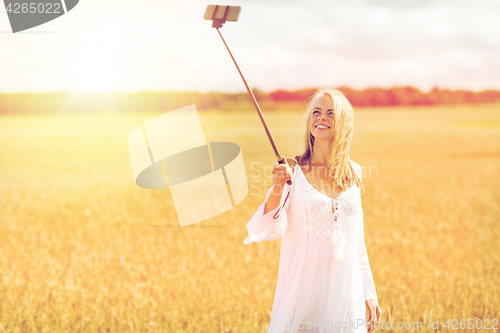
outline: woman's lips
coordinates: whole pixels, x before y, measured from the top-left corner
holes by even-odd
[[[331,128],[325,125],[316,125],[315,128],[321,131],[322,130],[327,130]]]

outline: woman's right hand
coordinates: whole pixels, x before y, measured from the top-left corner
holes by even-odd
[[[273,185],[277,184],[281,186],[282,188],[287,182],[287,181],[291,179],[293,174],[293,171],[288,164],[285,156],[282,156],[282,159],[283,163],[281,164],[277,162],[274,166],[272,173],[273,173]]]

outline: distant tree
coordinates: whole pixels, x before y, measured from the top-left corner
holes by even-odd
[[[114,93],[110,94],[90,92],[83,92],[79,93],[62,91],[51,93],[26,93],[0,94],[0,114],[43,113],[78,112],[91,113],[112,111],[117,112],[165,112],[195,103],[198,110],[215,109],[225,111],[237,111],[253,109],[253,103],[246,92],[232,94],[217,92],[211,92],[203,94],[196,92],[168,92],[146,91],[131,93]],[[427,105],[434,104],[473,103],[489,103],[500,102],[500,91],[494,90],[486,90],[481,92],[441,89],[435,87],[427,93],[423,93],[418,89],[410,86],[385,89],[373,87],[362,90],[357,90],[343,86],[338,88],[348,99],[353,106]],[[304,104],[317,91],[316,87],[292,91],[278,90],[267,94],[255,88],[253,92],[259,104],[263,103],[268,110],[280,109],[279,105],[291,106],[286,103]]]

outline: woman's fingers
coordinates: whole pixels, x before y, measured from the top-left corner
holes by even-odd
[[[373,324],[373,323],[370,322],[369,329],[368,327],[368,332],[372,332],[375,328]]]
[[[381,309],[378,303],[379,302],[371,301],[367,301],[367,305],[369,312],[369,317],[368,322],[370,323],[369,326],[368,332],[371,332],[375,330],[375,323],[379,323],[381,318]]]
[[[371,323],[368,332],[373,332],[375,329],[376,328],[375,323],[380,323],[382,310],[381,309],[378,303],[376,306],[373,306],[369,308],[370,313],[369,322]]]
[[[378,320],[376,312],[376,308],[371,308],[371,319],[372,323],[378,322]]]
[[[371,321],[370,319],[371,325],[370,324],[371,328],[371,331],[375,330],[376,326],[375,328],[375,323],[377,322],[376,318],[376,314],[374,312],[376,311],[372,310],[371,317]]]
[[[275,173],[275,176],[276,180],[281,181],[287,181],[292,178],[292,174],[290,172],[284,171],[279,171]]]
[[[283,182],[287,181],[291,179],[293,174],[293,171],[289,166],[286,161],[286,157],[283,157],[283,164],[277,163],[275,164],[272,172],[275,176],[277,181],[282,182]]]
[[[382,311],[379,305],[377,303],[377,322],[380,322],[381,318]]]

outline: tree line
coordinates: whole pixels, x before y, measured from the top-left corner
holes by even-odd
[[[198,110],[240,111],[253,110],[254,106],[247,92],[233,93],[212,92],[208,93],[190,92],[159,92],[143,91],[145,92],[125,93],[69,92],[0,94],[0,114],[87,112],[164,112],[185,106],[195,104]],[[416,88],[408,87],[395,87],[387,89],[379,88],[369,88],[361,90],[357,90],[347,87],[339,87],[338,90],[342,91],[354,107],[363,106],[386,106],[417,105],[494,103],[500,101],[500,91],[494,90],[488,90],[477,92],[462,90],[451,90],[435,88],[425,93]],[[306,104],[308,99],[318,89],[312,88],[292,91],[280,90],[268,93],[256,89],[252,91],[263,110],[270,111],[294,105],[298,108],[303,108]]]

